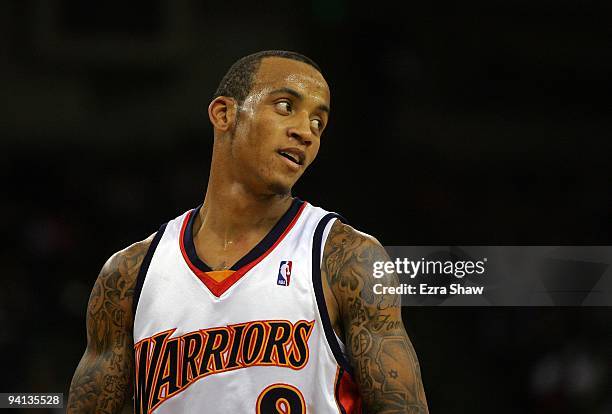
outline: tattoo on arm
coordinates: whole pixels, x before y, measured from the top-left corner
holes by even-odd
[[[378,282],[386,286],[397,286],[398,280],[395,274],[376,279],[372,277],[373,262],[390,260],[383,247],[376,241],[344,224],[337,222],[333,226],[325,246],[324,257],[323,274],[339,302],[339,309],[345,334],[345,341],[364,403],[369,413],[398,413],[427,414],[428,409],[417,356],[401,321],[400,297],[396,295],[376,295],[373,291],[373,285]]]
[[[67,411],[72,414],[83,413],[120,413],[126,400],[130,398],[133,372],[133,343],[132,330],[133,324],[132,299],[138,271],[152,239],[151,237],[146,240],[135,244],[111,257],[101,271],[91,293],[87,313],[87,348],[76,370],[71,384]]]

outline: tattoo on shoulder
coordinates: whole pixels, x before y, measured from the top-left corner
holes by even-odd
[[[394,285],[398,283],[397,275],[389,274],[375,282],[372,276],[373,263],[377,261],[385,261],[389,260],[387,253],[381,245],[372,237],[356,231],[350,226],[337,221],[333,226],[328,237],[324,252],[324,270],[329,284],[345,293],[358,294],[367,305],[372,305],[381,310],[401,305],[397,295],[390,296],[386,295],[375,295],[373,289],[374,283],[382,283],[388,285]]]
[[[356,378],[365,404],[369,412],[378,413],[406,413],[423,414],[428,412],[417,356],[401,321],[400,299],[398,295],[376,295],[373,291],[373,285],[378,282],[388,286],[399,284],[396,274],[387,275],[381,279],[373,279],[372,272],[374,262],[390,260],[383,247],[374,239],[344,224],[337,222],[332,227],[325,246],[322,273],[336,295],[341,299],[339,304],[350,361],[354,368]]]
[[[133,318],[131,306],[138,271],[152,240],[153,235],[146,240],[136,243],[112,256],[103,267],[92,289],[87,311],[87,349],[77,368],[71,384],[68,406],[68,413],[96,412],[101,413],[119,413],[130,394],[133,367],[133,344],[132,334]]]

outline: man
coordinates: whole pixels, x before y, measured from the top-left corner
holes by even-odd
[[[290,190],[316,156],[329,115],[330,92],[318,66],[306,56],[284,51],[265,51],[242,58],[229,69],[207,111],[215,132],[210,177],[204,203],[161,227],[157,233],[112,256],[101,271],[90,297],[87,315],[88,346],[71,383],[68,413],[117,413],[133,394],[135,412],[276,413],[428,413],[416,355],[402,324],[398,298],[373,294],[372,262],[389,259],[377,240],[341,222],[339,216],[292,197]],[[375,281],[389,286],[398,284],[394,274]]]

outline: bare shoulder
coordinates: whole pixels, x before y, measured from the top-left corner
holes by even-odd
[[[373,263],[379,261],[388,261],[389,257],[382,245],[375,237],[355,229],[348,225],[337,220],[333,224],[326,242],[323,255],[325,272],[328,281],[332,287],[339,282],[339,279],[342,275],[350,277],[358,277],[362,282],[371,280],[373,267]],[[394,279],[396,275],[392,274],[387,277]],[[342,271],[347,269],[350,268],[350,272]],[[385,282],[385,280],[379,280],[379,282]]]
[[[325,245],[321,273],[323,285],[328,287],[333,296],[337,313],[331,310],[332,322],[336,322],[335,326],[344,332],[347,343],[351,340],[350,335],[350,327],[353,318],[362,318],[364,315],[358,315],[362,306],[371,306],[376,313],[381,310],[392,311],[394,319],[401,320],[399,296],[393,295],[375,295],[374,290],[374,285],[395,286],[399,283],[396,273],[389,273],[377,278],[373,278],[374,262],[389,261],[389,256],[379,241],[373,237],[337,220],[332,226]],[[401,323],[395,324],[399,328]]]
[[[336,220],[332,226],[330,231],[329,238],[336,242],[347,240],[354,240],[359,241],[363,243],[371,243],[380,246],[380,244],[376,238],[366,233],[359,231],[355,229],[351,226],[340,221],[341,220]]]
[[[155,234],[146,239],[135,243],[124,249],[113,254],[107,261],[100,272],[92,290],[87,311],[88,332],[89,346],[95,350],[99,350],[108,346],[108,341],[91,341],[95,338],[101,339],[99,333],[94,332],[101,326],[109,327],[101,321],[112,320],[124,329],[128,329],[133,319],[132,310],[132,301],[137,278],[138,272]]]
[[[154,233],[145,239],[132,244],[124,249],[117,252],[110,257],[105,266],[108,270],[114,271],[118,270],[125,275],[131,275],[138,272],[140,266],[149,248],[156,233]]]
[[[90,298],[89,311],[89,316],[96,313],[100,306],[104,306],[104,301],[98,299],[110,300],[117,304],[128,301],[130,306],[138,274],[142,263],[156,233],[145,239],[137,242],[115,253],[107,260],[102,269],[95,284]]]
[[[128,283],[135,280],[145,256],[156,234],[154,233],[145,239],[132,244],[124,249],[117,252],[110,257],[105,264],[101,272],[101,276],[116,274],[123,277],[125,282]]]

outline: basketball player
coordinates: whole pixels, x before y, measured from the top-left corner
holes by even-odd
[[[362,413],[428,413],[417,357],[401,322],[399,298],[373,294],[373,262],[389,258],[377,240],[343,223],[340,217],[291,196],[291,189],[317,155],[330,112],[330,90],[318,66],[307,57],[291,52],[265,51],[242,58],[228,70],[207,110],[215,131],[209,183],[203,204],[162,226],[154,235],[115,254],[104,266],[94,286],[87,309],[88,345],[71,382],[68,413],[119,413],[126,400],[133,396],[136,413]],[[375,282],[396,286],[397,276],[389,275]]]

